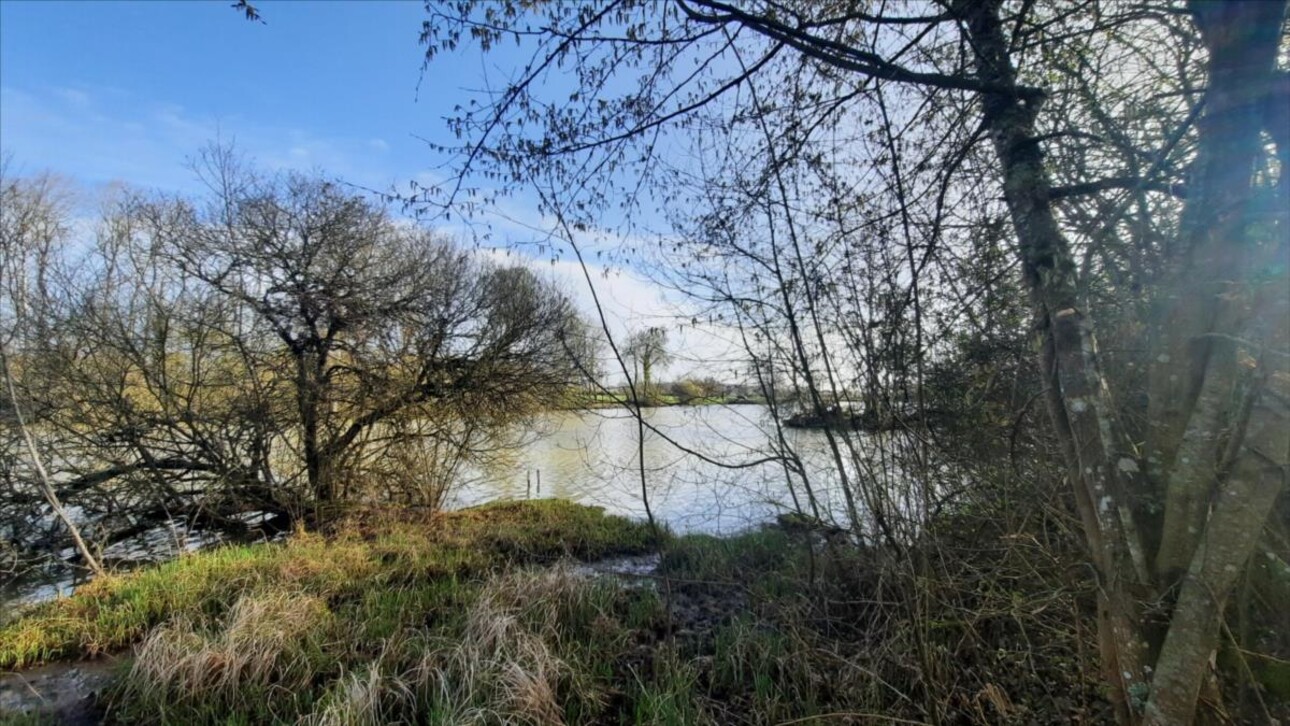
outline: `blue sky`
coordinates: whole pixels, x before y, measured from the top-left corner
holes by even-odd
[[[234,139],[246,151],[268,166],[319,167],[358,183],[382,187],[430,172],[437,160],[415,136],[445,140],[443,119],[467,89],[480,86],[485,72],[479,55],[442,57],[418,89],[422,54],[418,39],[424,11],[419,2],[310,3],[257,1],[267,24],[249,23],[224,0],[204,2],[44,2],[5,0],[0,5],[0,143],[22,170],[51,169],[90,184],[118,180],[149,187],[185,188],[190,182],[182,160],[216,135]],[[508,59],[496,55],[486,61],[504,65]]]
[[[408,188],[409,181],[431,182],[444,177],[443,160],[416,137],[452,143],[444,118],[491,80],[507,78],[524,58],[505,44],[486,55],[467,49],[439,56],[423,79],[420,33],[425,10],[419,1],[309,2],[255,0],[265,24],[249,22],[225,0],[174,2],[84,2],[0,0],[0,151],[11,158],[10,172],[21,176],[50,170],[88,188],[115,182],[172,192],[196,192],[197,184],[183,162],[205,144],[219,138],[230,141],[265,168],[318,169],[371,189]],[[616,338],[633,329],[692,317],[680,298],[626,271],[592,268]],[[590,295],[580,271],[567,258],[555,261],[531,248],[519,248],[504,259],[529,261],[555,277],[591,313]],[[677,343],[693,355],[678,355],[677,375],[723,357],[729,334],[711,335],[692,330],[677,331]],[[522,194],[506,201],[505,216],[535,225],[543,224],[529,198]],[[497,244],[535,236],[521,226],[501,222]]]

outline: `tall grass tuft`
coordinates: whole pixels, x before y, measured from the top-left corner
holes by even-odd
[[[589,674],[596,672],[590,661],[614,656],[618,628],[614,615],[615,604],[622,593],[612,586],[576,577],[568,567],[560,566],[545,570],[521,571],[497,577],[486,584],[468,615],[461,637],[440,649],[427,652],[415,671],[416,688],[425,693],[433,712],[443,714],[443,723],[495,718],[510,723],[537,724],[564,724],[569,716],[598,714],[605,706],[604,685]]]
[[[329,636],[335,632],[333,615],[321,598],[301,593],[281,592],[242,597],[218,623],[206,627],[189,620],[177,620],[155,630],[137,649],[132,667],[120,690],[119,699],[135,719],[193,723],[222,721],[221,714],[248,713],[276,719],[292,713],[299,695],[307,693],[308,686],[334,666],[335,656],[328,653]]]

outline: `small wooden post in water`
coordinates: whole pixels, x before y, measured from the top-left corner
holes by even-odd
[[[532,470],[526,470],[526,499],[532,499]]]
[[[540,499],[541,496],[541,472],[539,468],[536,473],[537,473],[537,494]]]

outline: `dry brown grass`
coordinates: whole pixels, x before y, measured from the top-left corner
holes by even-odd
[[[414,703],[414,696],[407,681],[397,676],[386,673],[381,664],[374,663],[363,670],[347,674],[333,690],[333,697],[318,710],[301,718],[298,722],[304,726],[376,726],[389,722],[387,715],[392,705],[405,707]]]
[[[560,566],[544,570],[517,572],[495,578],[486,585],[467,617],[462,639],[440,650],[427,653],[413,676],[419,687],[434,693],[436,702],[456,717],[450,720],[465,723],[496,720],[525,724],[561,724],[565,721],[562,703],[571,690],[585,703],[599,704],[603,697],[592,685],[578,677],[577,669],[559,655],[562,638],[566,638],[569,612],[599,607],[600,587],[574,575],[568,567]]]
[[[156,629],[138,648],[121,696],[138,705],[155,707],[162,715],[171,699],[232,705],[275,689],[290,693],[305,688],[317,672],[316,644],[333,627],[333,618],[323,599],[296,592],[272,592],[239,598],[220,625],[209,627],[184,618]]]
[[[550,568],[499,573],[479,584],[472,601],[449,631],[435,632],[409,627],[386,640],[383,650],[364,667],[337,679],[322,699],[298,722],[312,726],[360,725],[401,722],[425,722],[433,724],[540,724],[589,723],[605,710],[605,683],[590,674],[586,657],[606,657],[601,646],[621,629],[613,610],[624,596],[613,584],[591,581],[578,575],[566,564]]]

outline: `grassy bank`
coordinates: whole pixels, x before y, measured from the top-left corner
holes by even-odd
[[[567,562],[646,552],[654,547],[645,526],[576,505],[545,501],[502,504],[432,518],[384,511],[353,516],[334,536],[300,535],[281,545],[234,547],[198,553],[158,567],[97,581],[72,597],[35,608],[0,631],[0,666],[6,669],[109,652],[132,652],[104,706],[119,723],[225,724],[236,723],[373,724],[384,723],[681,724],[1025,722],[1063,708],[1062,716],[1084,717],[1091,696],[1076,656],[1080,635],[1069,629],[1049,632],[1043,610],[1072,604],[1052,593],[997,592],[926,592],[917,607],[855,547],[808,533],[765,527],[731,539],[691,536],[666,539],[659,577],[627,582],[587,576]],[[935,618],[921,617],[917,608],[937,610]]]
[[[449,590],[457,583],[516,565],[553,562],[565,557],[588,560],[649,551],[650,541],[646,526],[559,500],[491,504],[462,512],[432,516],[385,510],[357,513],[333,527],[339,535],[296,534],[287,543],[224,547],[185,556],[158,566],[97,579],[78,589],[76,595],[35,607],[17,621],[0,628],[0,669],[18,668],[56,660],[115,652],[140,641],[151,629],[177,619],[220,618],[242,598],[287,590],[349,607],[372,597],[371,592],[402,592],[413,586]],[[380,614],[361,611],[355,615]]]

